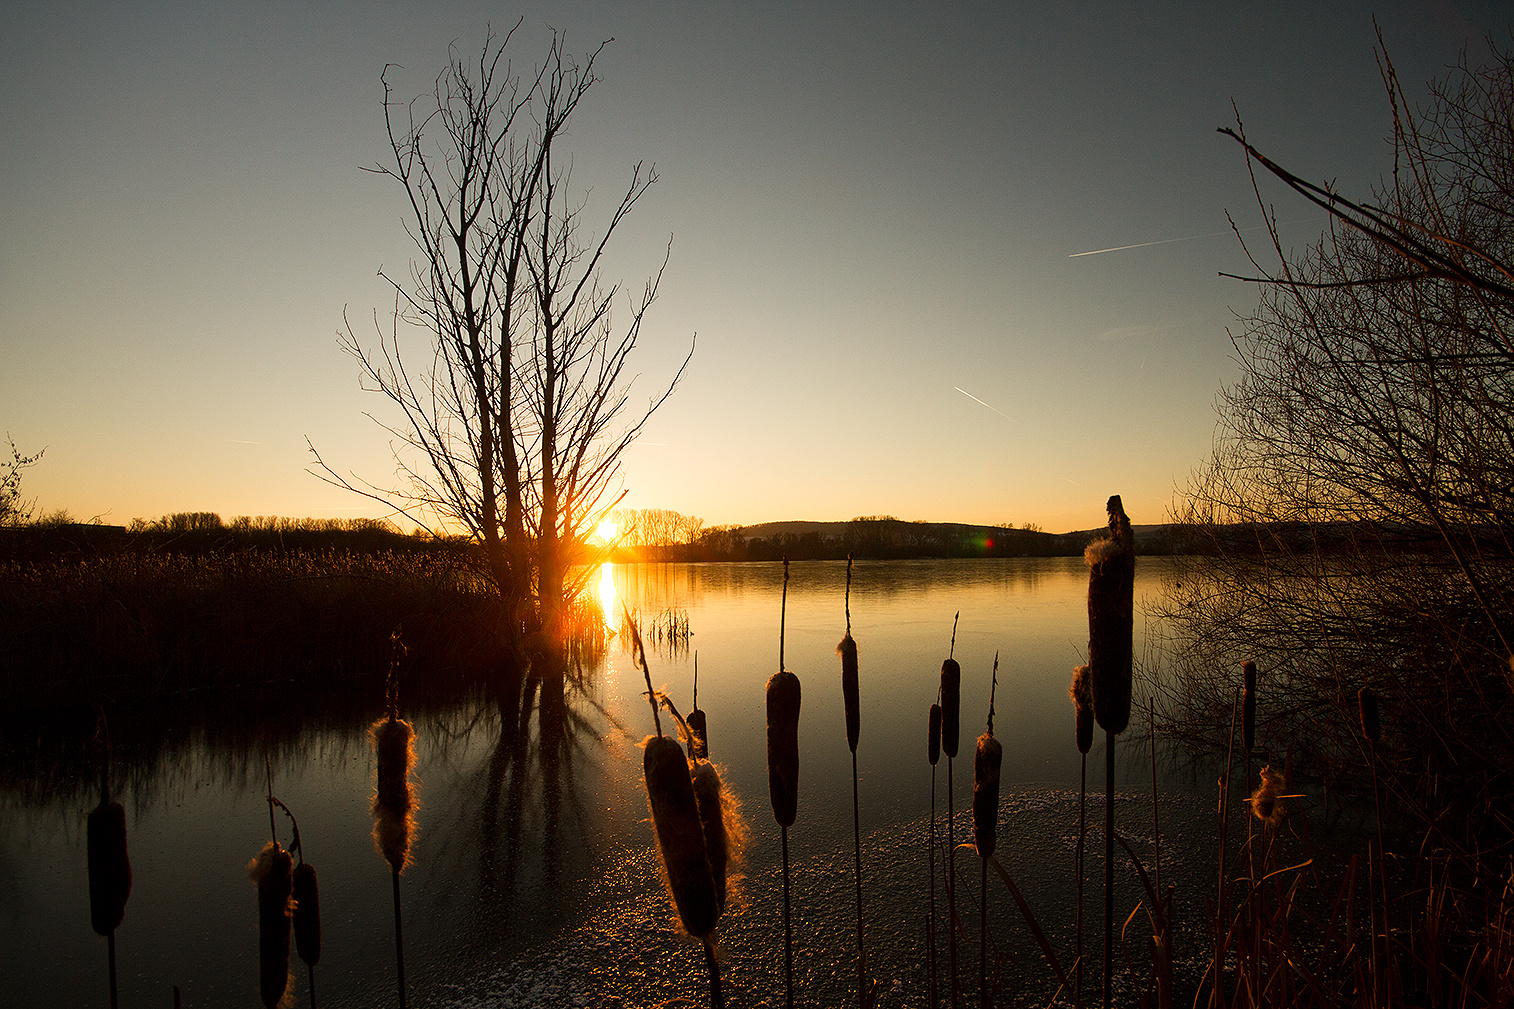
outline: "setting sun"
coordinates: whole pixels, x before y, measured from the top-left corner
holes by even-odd
[[[596,535],[600,541],[606,544],[613,542],[619,532],[618,527],[614,521],[607,518],[600,523],[596,530]]]

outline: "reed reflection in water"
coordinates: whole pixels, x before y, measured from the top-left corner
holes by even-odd
[[[646,993],[702,999],[704,978],[671,971],[689,960],[661,891],[639,775],[646,700],[618,635],[557,665],[504,669],[476,688],[429,691],[426,670],[411,670],[401,688],[406,717],[414,723],[423,807],[404,896],[407,984],[413,1005],[646,1004]],[[279,797],[299,811],[304,841],[321,852],[322,1006],[365,1006],[393,997],[389,874],[375,871],[368,806],[375,771],[366,728],[385,711],[382,691],[282,689],[139,704],[112,717],[132,849],[132,908],[118,933],[123,1005],[164,1003],[176,983],[187,1005],[250,1004],[259,974],[243,864],[267,833],[263,754],[266,744]],[[852,590],[853,634],[868,643],[868,685],[860,698],[867,730],[857,752],[870,937],[869,968],[884,993],[923,991],[924,860],[931,777],[919,740],[953,611],[963,612],[956,654],[963,667],[963,709],[986,710],[993,650],[1003,651],[995,732],[1005,741],[1003,860],[1058,935],[1066,860],[1075,845],[1079,760],[1065,698],[1066,677],[1087,643],[1081,558],[1015,561],[858,563]],[[95,801],[87,745],[93,718],[80,721],[6,733],[0,763],[0,969],[21,1004],[101,1004],[98,938],[89,930],[82,819]],[[794,564],[788,603],[787,662],[807,683],[799,739],[804,767],[794,848],[797,986],[838,1005],[855,981],[850,760],[835,652],[845,563]],[[690,709],[695,648],[699,651],[700,693],[731,789],[756,802],[766,787],[763,684],[773,667],[781,572],[776,564],[622,566],[599,572],[595,603],[613,592],[643,614],[684,613],[693,645],[652,659],[653,684]],[[719,930],[731,1005],[753,1004],[773,995],[778,919],[778,828],[754,816],[744,905],[729,909]]]

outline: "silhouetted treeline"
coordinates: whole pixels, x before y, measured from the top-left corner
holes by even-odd
[[[689,541],[630,545],[617,553],[617,560],[720,561],[746,561],[842,559],[850,555],[860,559],[971,558],[1078,556],[1101,531],[1096,529],[1054,534],[1036,528],[908,521],[888,516],[867,516],[844,522],[783,522],[746,526],[720,526],[705,528],[696,519],[692,525],[699,533]],[[1144,526],[1137,529],[1137,551],[1146,554],[1183,553],[1200,544],[1176,526]]]

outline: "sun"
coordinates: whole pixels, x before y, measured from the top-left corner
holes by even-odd
[[[607,518],[600,523],[596,530],[596,535],[602,543],[608,544],[614,541],[618,533],[618,527],[614,521]]]

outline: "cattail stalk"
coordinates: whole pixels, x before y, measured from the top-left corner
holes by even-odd
[[[659,854],[662,859],[667,886],[684,930],[704,944],[712,1007],[723,1005],[716,961],[713,956],[713,933],[723,906],[717,895],[706,844],[706,827],[684,750],[673,737],[662,735],[658,708],[660,696],[652,684],[640,635],[635,623],[628,620],[632,636],[633,658],[643,673],[657,731],[643,743],[644,778]]]
[[[931,768],[931,792],[930,829],[928,844],[929,892],[929,912],[927,938],[927,946],[930,970],[928,985],[928,1009],[936,1009],[938,1002],[938,979],[935,918],[935,868],[934,857],[936,834],[936,766],[940,757],[941,741],[942,708],[938,702],[930,705],[928,721],[928,757]]]
[[[991,998],[987,983],[987,865],[996,845],[997,818],[1003,746],[993,735],[993,719],[999,657],[996,652],[992,676],[990,704],[986,730],[976,741],[973,799],[974,842],[981,862],[980,901],[980,1009],[990,1009]]]
[[[292,856],[275,840],[269,840],[247,867],[248,876],[257,886],[259,918],[259,953],[260,997],[266,1008],[274,1009],[283,997],[288,980],[290,935],[290,903],[292,892]]]
[[[1132,688],[1134,551],[1132,530],[1118,494],[1108,499],[1109,535],[1089,545],[1084,554],[1090,571],[1088,601],[1089,623],[1089,661],[1095,719],[1105,731],[1106,754],[1105,879],[1103,966],[1103,1006],[1109,1008],[1113,975],[1113,911],[1115,737],[1128,726]]]
[[[852,576],[853,558],[849,553],[847,560],[845,600],[846,631],[836,650],[842,664],[842,687],[847,738],[852,760],[853,807],[854,817],[854,852],[857,937],[858,997],[859,1009],[864,1005],[867,987],[865,959],[860,848],[860,808],[858,791],[857,750],[860,727],[860,708],[857,647],[851,633],[849,598]]]
[[[372,804],[375,846],[391,868],[391,885],[394,910],[397,988],[402,1009],[406,1004],[403,950],[403,932],[400,893],[400,876],[412,861],[411,849],[416,801],[408,773],[415,763],[414,728],[392,710],[389,716],[374,723],[370,732],[376,753],[376,790]]]
[[[1074,706],[1076,744],[1080,754],[1080,785],[1079,828],[1076,852],[1077,896],[1076,915],[1076,957],[1074,965],[1074,1005],[1080,1009],[1082,1005],[1084,876],[1084,860],[1086,833],[1086,789],[1087,755],[1092,746],[1094,717],[1091,682],[1088,665],[1075,667],[1068,694]]]
[[[114,932],[123,919],[132,880],[128,852],[124,809],[120,803],[108,800],[108,788],[102,788],[102,801],[89,814],[87,820],[87,862],[92,930],[107,939],[107,950],[110,1006],[114,1009],[118,1004],[118,992]]]
[[[1393,960],[1388,912],[1389,908],[1386,881],[1386,853],[1376,751],[1380,736],[1379,704],[1375,692],[1364,686],[1358,693],[1360,728],[1368,746],[1368,754],[1373,780],[1374,803],[1377,825],[1378,847],[1377,867],[1382,911],[1380,918],[1386,977],[1373,979],[1384,987],[1378,994],[1381,1005],[1391,1005]]]
[[[296,949],[300,958],[307,966],[312,1008],[316,1003],[314,968],[319,961],[321,952],[321,940],[318,883],[316,872],[313,865],[303,860],[303,856],[293,872],[292,890],[295,903],[293,925]]]
[[[698,707],[697,695],[698,671],[696,650],[694,657],[693,707],[690,712],[686,723],[690,733],[690,755],[695,759],[709,759],[706,713]]]
[[[955,889],[954,793],[953,764],[959,749],[960,727],[960,666],[954,659],[954,645],[960,611],[955,615],[949,657],[943,662],[940,683],[942,715],[942,747],[948,757],[948,849],[946,861],[946,885],[950,991],[952,1005],[957,1005],[960,990],[957,965]]]
[[[797,728],[801,702],[800,680],[794,674],[784,669],[784,632],[786,621],[786,598],[789,575],[787,558],[783,562],[783,590],[780,623],[780,652],[779,671],[769,679],[766,689],[767,745],[770,797],[775,819],[780,826],[784,898],[784,929],[786,1004],[790,1009],[794,1006],[792,970],[792,936],[788,829],[795,820],[797,795],[798,759]]]

